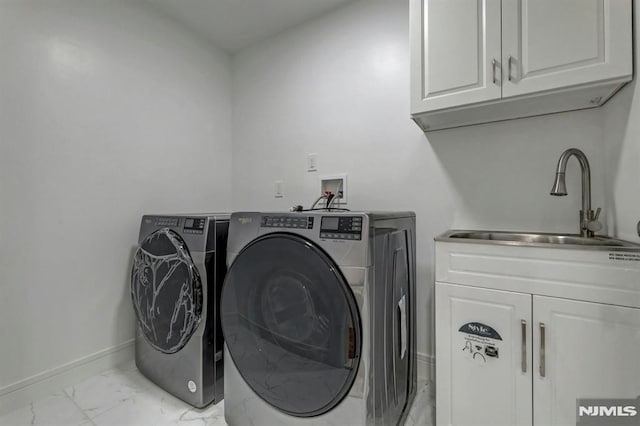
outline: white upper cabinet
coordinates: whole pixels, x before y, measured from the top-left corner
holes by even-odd
[[[504,0],[502,4],[503,28],[502,46],[506,80],[503,86],[503,97],[509,97],[630,76],[632,68],[631,41],[631,3],[627,0]]]
[[[499,99],[501,95],[500,79],[497,61],[501,58],[500,0],[434,0],[424,3],[423,16],[419,25],[424,21],[424,42],[421,62],[424,70],[420,92],[415,92],[414,102],[423,107],[433,110],[452,107],[463,104]]]
[[[599,106],[607,100],[632,77],[632,27],[631,0],[411,0],[411,109],[414,120],[425,130],[431,130]]]

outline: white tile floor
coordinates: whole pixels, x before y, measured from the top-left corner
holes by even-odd
[[[224,415],[224,401],[201,410],[191,407],[160,389],[141,375],[132,362],[92,377],[74,386],[64,389],[45,398],[31,402],[29,405],[16,409],[0,417],[0,425],[5,426],[41,425],[72,426],[135,426],[192,425],[225,426]],[[406,426],[431,426],[433,422],[433,397],[430,386],[420,383],[414,404],[407,419]]]

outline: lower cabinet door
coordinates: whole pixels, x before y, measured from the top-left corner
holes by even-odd
[[[636,399],[640,394],[640,309],[538,296],[533,296],[534,339],[533,343],[534,373],[534,424],[542,426],[577,425],[581,417],[599,415],[603,424],[607,424],[607,417],[633,414],[624,408],[630,404],[624,401],[583,402],[586,409],[578,410],[577,399]],[[593,405],[624,407],[614,411],[588,408]]]
[[[436,425],[441,426],[451,425],[460,426],[523,426],[532,424],[531,328],[531,295],[441,283],[436,283],[435,295],[436,317]]]

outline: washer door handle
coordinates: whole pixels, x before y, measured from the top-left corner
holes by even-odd
[[[400,323],[400,359],[404,359],[407,351],[407,326],[406,303],[406,295],[403,294],[398,303],[397,309],[398,311]]]

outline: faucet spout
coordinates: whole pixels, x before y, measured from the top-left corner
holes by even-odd
[[[560,196],[566,196],[567,192],[565,180],[566,168],[569,159],[572,155],[577,159],[581,167],[582,183],[582,209],[580,212],[580,232],[582,237],[593,237],[595,232],[601,229],[601,225],[598,220],[600,209],[595,214],[591,208],[591,187],[590,168],[588,160],[586,156],[581,150],[574,148],[570,148],[563,152],[560,157],[557,165],[555,181],[549,195]]]
[[[556,172],[556,177],[550,195],[557,196],[565,196],[569,193],[567,193],[565,178],[565,172]]]

